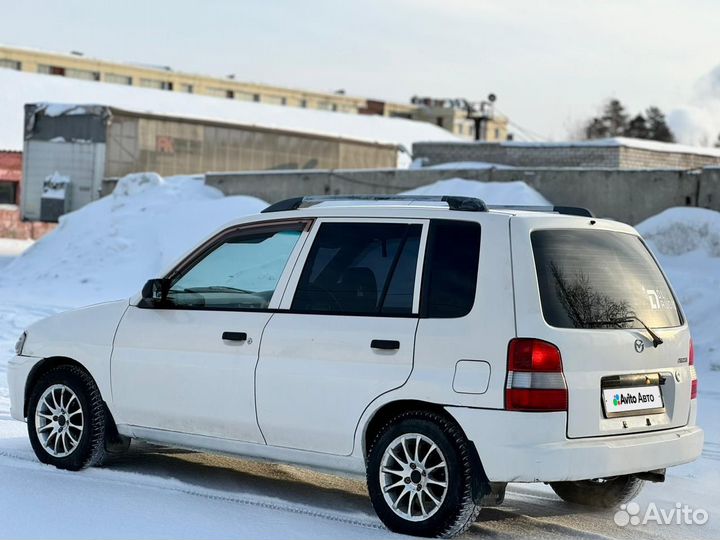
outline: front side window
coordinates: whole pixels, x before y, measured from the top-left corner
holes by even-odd
[[[168,300],[171,306],[187,308],[226,309],[267,309],[282,273],[302,231],[299,227],[288,229],[249,233],[241,233],[227,239],[197,262],[177,280],[173,282],[168,293]]]
[[[534,231],[531,236],[543,313],[546,322],[552,326],[564,328],[642,328],[641,321],[651,327],[659,328],[679,326],[681,321],[677,305],[665,279],[653,258],[638,236],[608,231],[566,229]]]
[[[321,225],[309,254],[298,284],[292,305],[292,310],[307,313],[330,313],[354,315],[387,315],[406,316],[412,313],[417,262],[422,226],[418,224],[358,223],[326,223]]]

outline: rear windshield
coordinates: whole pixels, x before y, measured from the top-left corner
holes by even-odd
[[[544,318],[552,326],[566,328],[642,328],[639,319],[651,328],[679,327],[681,320],[677,305],[666,281],[653,258],[638,236],[607,231],[579,230],[543,230],[531,233],[532,243]]]

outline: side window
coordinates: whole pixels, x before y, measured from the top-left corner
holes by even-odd
[[[276,229],[250,233],[241,233],[227,239],[198,261],[185,273],[171,285],[168,295],[169,301],[174,307],[220,309],[267,309],[281,275],[302,231],[300,226],[292,226],[287,229]]]
[[[467,315],[471,310],[475,300],[480,244],[480,224],[473,222],[446,220],[431,220],[424,268],[423,293],[421,300],[421,313],[432,318],[455,318]]]
[[[337,313],[362,315],[383,314],[404,316],[411,315],[417,262],[422,225],[416,224],[357,223],[326,223],[321,225],[302,272],[292,304],[292,310],[313,313]]]

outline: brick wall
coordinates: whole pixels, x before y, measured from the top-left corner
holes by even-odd
[[[657,151],[623,146],[586,146],[554,145],[539,146],[505,145],[490,143],[439,143],[417,143],[413,145],[413,154],[415,158],[424,158],[428,165],[457,162],[475,161],[502,164],[518,167],[582,167],[628,169],[659,169],[666,168],[691,169],[720,164],[720,157],[678,152]]]
[[[38,239],[54,229],[58,224],[41,222],[23,221],[20,218],[19,208],[14,205],[0,205],[0,238],[29,239]]]

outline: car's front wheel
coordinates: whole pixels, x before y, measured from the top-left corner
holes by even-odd
[[[415,411],[400,414],[388,422],[376,435],[368,453],[367,474],[368,489],[374,507],[379,517],[390,530],[404,534],[435,537],[452,537],[465,531],[477,518],[480,507],[474,503],[472,495],[472,472],[469,443],[457,425],[442,415],[426,411]]]
[[[624,475],[610,478],[591,480],[559,482],[551,482],[550,485],[557,495],[567,502],[599,508],[614,508],[635,498],[639,494],[645,482],[632,475]]]
[[[97,385],[86,371],[76,366],[64,365],[50,369],[40,377],[33,387],[29,401],[27,425],[31,444],[38,459],[43,463],[50,464],[62,469],[77,470],[87,467],[100,464],[105,456],[105,442],[107,430],[107,413]]]

